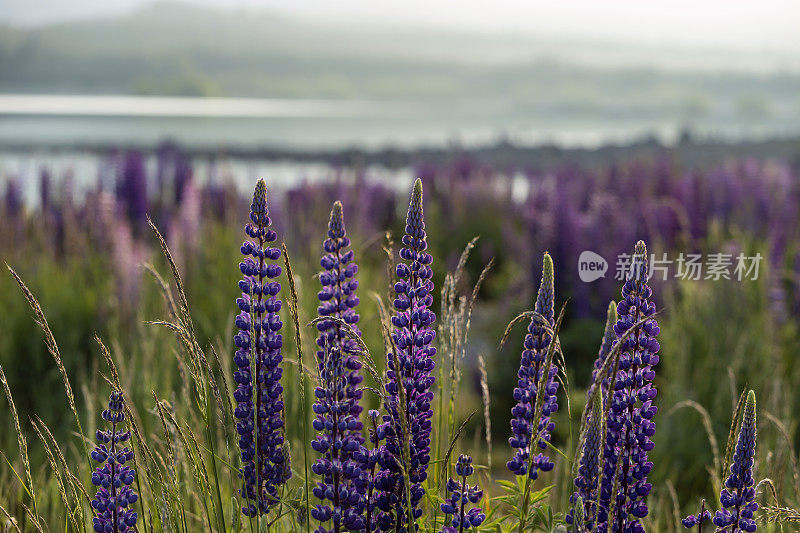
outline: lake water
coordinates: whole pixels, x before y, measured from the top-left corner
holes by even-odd
[[[152,146],[167,138],[184,145],[203,148],[224,156],[227,147],[246,148],[275,147],[302,150],[318,149],[442,146],[455,143],[465,146],[490,144],[502,137],[520,145],[551,143],[565,147],[595,147],[605,143],[625,143],[650,135],[671,144],[686,125],[686,119],[669,120],[647,117],[584,116],[577,112],[530,109],[522,113],[495,102],[417,102],[219,98],[182,98],[111,96],[19,95],[0,95],[0,184],[11,177],[23,182],[26,196],[33,200],[39,171],[46,166],[57,180],[68,173],[73,176],[77,191],[95,182],[102,162],[95,156],[74,147],[82,145],[113,147]],[[203,158],[193,162],[200,180],[223,174],[250,187],[253,176],[269,176],[274,183],[291,183],[301,179],[318,179],[330,176],[333,170],[321,163],[245,160],[224,157],[213,166]],[[691,124],[694,132],[736,138],[800,135],[800,122],[777,117],[759,122],[745,122],[723,117],[707,117]],[[372,178],[403,183],[411,180],[411,171],[375,167],[366,170]]]
[[[770,135],[790,135],[800,132],[800,124],[794,120],[771,117],[756,122],[721,116],[698,119],[595,115],[568,109],[554,110],[535,108],[525,110],[513,109],[499,102],[488,101],[430,102],[223,98],[183,98],[112,96],[0,95],[0,144],[27,145],[58,144],[151,145],[167,137],[187,145],[215,148],[228,146],[247,147],[267,146],[300,149],[322,148],[444,145],[455,141],[468,146],[491,143],[502,137],[523,145],[553,143],[563,146],[593,147],[608,142],[623,143],[652,134],[666,142],[673,141],[688,124],[699,134],[716,134],[739,138]]]

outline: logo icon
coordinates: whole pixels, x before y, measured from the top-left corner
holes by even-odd
[[[586,250],[581,253],[578,260],[578,271],[581,281],[588,283],[592,282],[600,278],[604,277],[608,269],[608,263],[604,258],[595,252]]]

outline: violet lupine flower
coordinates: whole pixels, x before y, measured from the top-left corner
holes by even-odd
[[[545,451],[555,426],[550,417],[558,408],[556,394],[559,383],[555,380],[558,370],[554,364],[545,370],[546,355],[551,342],[551,335],[541,323],[541,317],[535,316],[530,322],[524,344],[518,375],[518,386],[514,390],[514,399],[518,402],[512,409],[511,427],[513,435],[509,440],[510,447],[518,449],[513,458],[507,462],[507,468],[517,475],[529,474],[534,481],[538,476],[538,471],[551,471],[555,464],[543,453],[535,453],[530,443],[538,433],[537,447]],[[545,318],[548,328],[554,327],[554,271],[552,259],[549,254],[545,252],[543,262],[543,271],[534,311]],[[543,400],[540,420],[533,420],[539,383],[542,378],[547,380],[544,390],[545,396]]]
[[[95,514],[93,518],[93,530],[99,533],[122,533],[134,529],[139,515],[128,506],[138,501],[138,496],[130,487],[135,477],[135,470],[124,464],[133,459],[133,453],[130,448],[120,446],[131,438],[130,431],[122,431],[118,426],[126,420],[123,408],[123,394],[119,391],[113,391],[109,399],[108,408],[102,412],[102,418],[112,426],[107,430],[97,430],[96,437],[99,444],[91,453],[92,460],[102,464],[92,474],[92,483],[99,488],[91,505]]]
[[[656,374],[652,367],[659,362],[657,336],[659,329],[656,320],[651,318],[657,307],[649,299],[653,293],[647,284],[648,272],[647,250],[644,241],[637,241],[630,271],[622,290],[622,299],[617,306],[619,318],[614,328],[618,339],[635,326],[634,332],[624,340],[620,350],[619,367],[609,399],[611,403],[608,417],[598,519],[598,531],[612,531],[636,533],[645,531],[639,520],[649,514],[645,499],[652,488],[645,478],[653,466],[646,455],[655,447],[651,439],[655,432],[655,424],[651,421],[658,409],[651,403],[658,392],[651,383]],[[614,516],[608,515],[614,497]],[[619,491],[611,495],[616,482]],[[633,325],[644,319],[644,324]]]
[[[17,218],[22,213],[24,204],[22,192],[19,182],[15,179],[11,177],[6,184],[5,201],[6,215],[12,218]]]
[[[571,495],[570,502],[574,508],[567,516],[567,522],[574,525],[571,531],[591,531],[593,526],[593,520],[596,513],[596,495],[600,471],[599,457],[602,440],[602,395],[597,393],[593,402],[588,425],[586,431],[585,441],[582,449],[578,474],[573,483],[577,490]]]
[[[605,326],[604,333],[598,355],[594,363],[594,367],[592,374],[591,382],[586,395],[591,395],[597,383],[597,374],[601,369],[613,346],[616,339],[616,334],[614,331],[614,327],[618,319],[617,311],[615,301],[610,301],[607,312],[607,318]],[[604,394],[607,390],[608,379],[604,378],[602,382],[602,390]]]
[[[354,457],[360,451],[361,445],[354,433],[360,422],[351,412],[352,400],[348,395],[349,373],[345,365],[345,358],[338,347],[334,346],[329,349],[320,376],[322,384],[315,389],[316,401],[312,407],[317,416],[312,425],[318,434],[310,446],[323,456],[312,466],[312,471],[323,479],[313,490],[313,494],[323,502],[310,512],[312,517],[322,523],[333,522],[330,530],[320,525],[316,533],[363,530],[364,526],[362,514],[364,505],[362,493],[364,483],[359,463]]]
[[[284,450],[283,412],[281,353],[282,342],[280,314],[281,302],[277,296],[280,290],[280,283],[273,280],[281,274],[281,267],[274,262],[282,255],[279,248],[267,246],[278,238],[270,227],[271,221],[268,215],[265,182],[261,178],[256,186],[250,213],[251,222],[244,227],[249,239],[242,244],[241,251],[245,258],[239,265],[244,278],[238,283],[243,295],[236,301],[241,312],[234,321],[239,331],[234,339],[237,347],[234,360],[238,368],[234,375],[237,386],[234,396],[238,403],[235,413],[242,465],[240,474],[243,479],[241,496],[245,501],[242,511],[245,516],[264,515],[277,500],[277,488],[291,476],[288,453]]]
[[[430,345],[436,335],[432,326],[437,316],[429,309],[433,302],[432,256],[425,251],[427,247],[422,200],[422,182],[417,178],[412,192],[400,254],[402,261],[395,269],[399,280],[394,287],[396,298],[393,303],[396,313],[391,319],[395,329],[391,336],[398,353],[388,355],[386,392],[388,397],[381,435],[386,437],[386,444],[378,460],[382,470],[376,477],[376,487],[383,492],[376,498],[376,505],[382,512],[378,519],[379,527],[383,530],[408,528],[407,522],[410,509],[414,521],[422,515],[422,509],[418,507],[425,492],[421,485],[427,477],[427,469],[430,459],[431,403],[434,393],[430,390],[435,380],[432,372],[435,366],[433,358],[437,350]],[[402,474],[403,448],[407,442],[409,450],[409,480],[404,480]],[[407,420],[409,435],[404,435],[402,416]],[[406,482],[410,483],[410,503],[406,497]],[[399,386],[403,386],[403,395],[406,403],[402,406]]]
[[[46,168],[42,168],[40,175],[40,185],[39,189],[40,195],[40,209],[43,214],[49,213],[52,208],[51,204],[52,198],[52,181],[50,172]]]
[[[441,504],[441,509],[445,515],[444,521],[446,525],[450,516],[450,525],[442,528],[442,533],[459,533],[466,529],[479,527],[487,517],[479,506],[466,510],[467,503],[477,504],[483,496],[483,492],[478,485],[471,486],[467,485],[467,478],[474,473],[471,456],[461,454],[455,466],[457,479],[449,478],[446,485],[447,490],[451,496]]]
[[[354,251],[348,249],[351,240],[346,236],[341,202],[336,201],[332,208],[328,229],[328,237],[323,244],[325,253],[320,262],[324,271],[320,273],[319,278],[322,288],[318,295],[319,302],[318,315],[335,317],[344,321],[360,334],[356,325],[360,316],[354,311],[360,300],[355,293],[359,282],[355,278],[358,268],[354,260]],[[355,418],[355,428],[346,430],[359,444],[363,444],[362,427],[359,417],[362,411],[360,404],[363,392],[359,387],[363,379],[359,372],[362,365],[358,357],[358,347],[356,341],[348,336],[347,332],[332,320],[322,320],[316,325],[319,331],[317,356],[319,372],[323,371],[328,353],[333,347],[339,350],[345,374],[346,385],[342,402],[347,402],[348,413]]]
[[[753,468],[756,444],[756,399],[755,394],[751,389],[748,394],[732,463],[730,467],[730,473],[720,494],[721,510],[717,511],[712,522],[718,527],[717,532],[723,531],[732,533],[755,532],[757,528],[753,513],[758,509],[758,505],[755,501],[755,491],[753,473]]]
[[[131,223],[138,228],[146,226],[146,218],[148,210],[147,174],[144,156],[138,151],[127,153],[117,183],[117,196],[119,201],[124,207]]]
[[[569,524],[574,524],[573,531],[592,530],[596,513],[597,489],[600,471],[599,464],[599,454],[602,443],[602,430],[603,402],[607,395],[608,378],[604,378],[601,383],[601,389],[595,394],[591,411],[587,419],[586,436],[581,455],[578,475],[574,481],[577,490],[572,494],[570,501],[572,508],[566,519]],[[590,399],[597,386],[598,373],[601,369],[613,346],[617,336],[613,329],[618,318],[615,302],[611,301],[608,306],[606,323],[600,348],[595,362],[590,385],[586,394]]]

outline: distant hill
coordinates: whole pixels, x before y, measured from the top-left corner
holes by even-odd
[[[30,28],[0,27],[0,92],[252,96],[465,102],[481,113],[505,115],[526,114],[568,116],[682,116],[689,120],[706,116],[735,120],[758,120],[765,117],[795,119],[800,116],[800,75],[796,72],[753,72],[691,68],[690,51],[660,53],[655,50],[621,50],[611,45],[549,41],[521,35],[495,36],[449,32],[397,30],[307,22],[263,11],[215,9],[180,3],[156,3],[124,15]],[[730,56],[713,64],[733,64]]]

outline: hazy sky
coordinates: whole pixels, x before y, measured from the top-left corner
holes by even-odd
[[[289,3],[278,0],[224,0],[235,5],[258,5],[320,17],[337,17],[411,25],[443,26],[448,28],[493,31],[519,31],[658,44],[676,44],[751,48],[760,47],[800,50],[800,2],[793,0],[675,0],[668,2],[654,2],[639,0],[564,0],[560,1],[460,0],[407,0],[389,3],[371,0],[311,0]]]
[[[571,38],[601,39],[626,43],[776,50],[800,52],[800,0],[673,0],[669,2],[655,2],[644,0],[567,0],[555,1],[533,0],[408,0],[398,1],[364,0],[297,0],[289,3],[284,0],[186,0],[192,2],[234,8],[262,8],[320,19],[413,26],[441,27],[459,30],[525,33],[544,36],[559,35]],[[0,22],[33,23],[116,14],[146,4],[150,0],[0,0]]]

